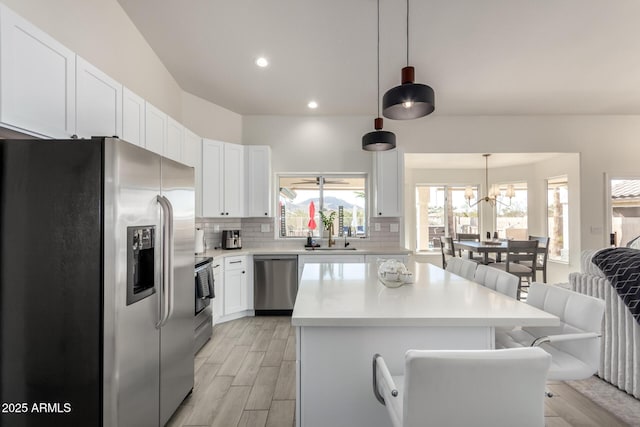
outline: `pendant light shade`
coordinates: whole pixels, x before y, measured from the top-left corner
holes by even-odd
[[[414,83],[414,67],[409,66],[402,69],[402,84],[391,89],[386,92],[383,98],[383,115],[388,118],[398,120],[402,120],[413,119],[425,116],[433,112],[435,108],[434,93],[433,89],[429,86],[422,84]]]
[[[375,118],[374,123],[375,131],[365,134],[362,138],[362,149],[368,151],[384,151],[394,149],[396,146],[396,137],[394,133],[382,130],[382,126],[383,118]]]
[[[383,120],[381,117],[377,117],[374,121],[374,125],[375,131],[365,134],[362,138],[362,149],[368,151],[384,151],[394,149],[396,146],[396,137],[394,133],[382,130],[383,126]],[[377,101],[378,115],[380,115],[380,54],[380,44],[379,40],[380,34],[380,0],[377,0],[377,15],[378,19],[377,40]]]
[[[388,90],[384,95],[383,100],[383,116],[395,120],[405,120],[423,117],[432,113],[435,109],[435,97],[434,90],[429,86],[422,84],[414,83],[415,77],[415,68],[409,65],[409,0],[407,0],[407,4],[406,9],[407,13],[406,36],[407,66],[402,69],[401,85]]]

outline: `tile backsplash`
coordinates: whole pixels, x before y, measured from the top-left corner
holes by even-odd
[[[221,247],[222,230],[241,229],[242,247],[269,247],[275,245],[297,247],[301,245],[301,239],[276,239],[277,225],[274,218],[196,218],[195,223],[197,228],[203,229],[205,233],[205,241],[207,250]],[[400,224],[400,218],[370,218],[370,236],[366,239],[350,239],[351,242],[358,240],[357,246],[400,246],[401,241]],[[379,231],[375,230],[379,227]]]

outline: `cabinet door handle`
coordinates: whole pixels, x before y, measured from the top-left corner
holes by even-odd
[[[230,214],[228,212],[224,214],[228,216]]]
[[[222,212],[221,213],[220,215],[224,215],[226,213]]]
[[[231,261],[230,264],[235,264],[240,263],[243,261]]]
[[[382,212],[379,212],[378,215],[382,215]]]
[[[266,216],[268,216],[268,213],[266,212],[263,214]]]
[[[242,271],[242,274],[245,274],[245,271]]]

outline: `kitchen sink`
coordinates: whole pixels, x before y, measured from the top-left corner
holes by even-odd
[[[354,251],[358,249],[354,247],[322,247],[320,248],[306,248],[307,251],[346,251],[344,250],[350,251]]]

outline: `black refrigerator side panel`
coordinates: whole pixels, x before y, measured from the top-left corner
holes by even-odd
[[[0,405],[0,426],[100,426],[102,421],[102,232],[102,141],[22,141],[0,141]]]

